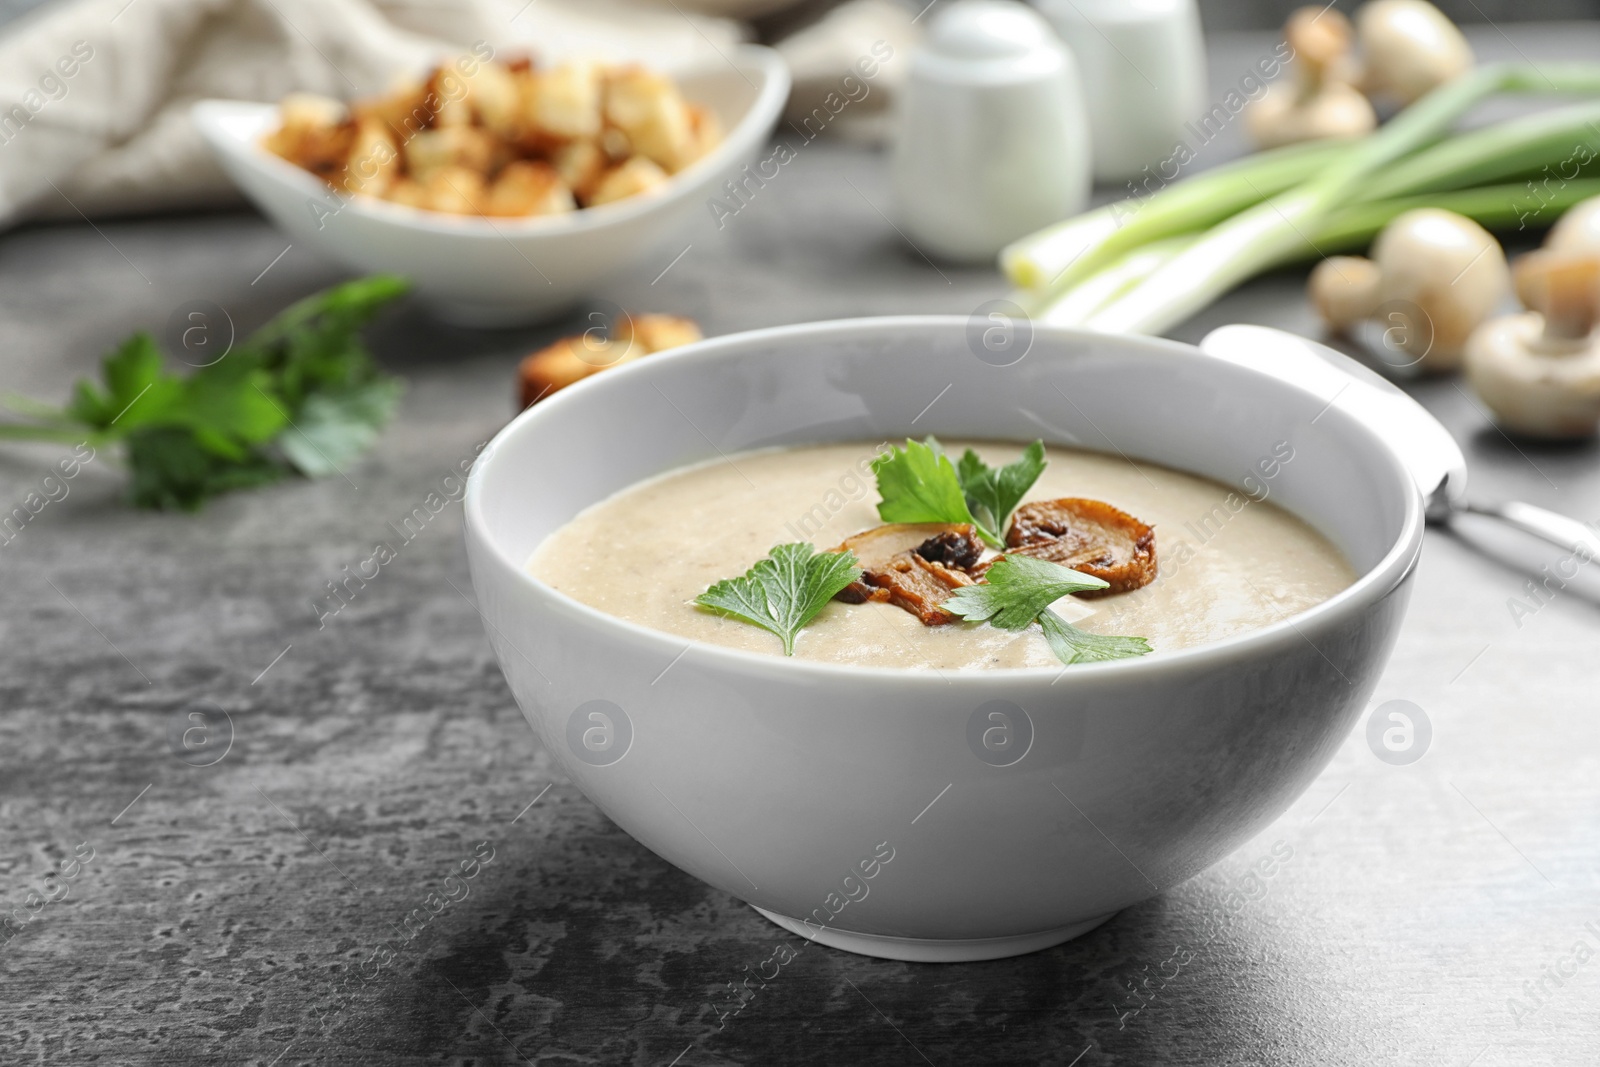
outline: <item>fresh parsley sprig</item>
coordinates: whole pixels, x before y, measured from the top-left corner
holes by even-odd
[[[965,451],[957,467],[957,471],[968,506],[980,528],[991,532],[997,548],[1013,512],[1024,496],[1037,480],[1047,464],[1043,440],[1036,440],[1028,445],[1019,459],[998,469],[991,468],[970,448]]]
[[[1070,593],[1106,588],[1108,583],[1095,577],[1046,561],[1024,556],[1006,556],[995,561],[986,571],[984,583],[961,587],[941,606],[968,621],[984,621],[1008,631],[1022,631],[1037,621],[1053,651],[1064,664],[1109,660],[1144,655],[1152,650],[1142,637],[1096,635],[1073,626],[1048,608],[1053,602]]]
[[[1018,460],[998,469],[990,468],[972,448],[965,451],[958,466],[952,463],[936,438],[931,435],[922,442],[907,439],[904,449],[893,447],[872,462],[880,495],[879,516],[889,522],[922,523],[971,523],[984,541],[994,548],[1003,548],[1003,533],[1013,511],[1046,466],[1042,440],[1031,443]]]
[[[716,582],[693,600],[700,606],[768,630],[782,639],[785,655],[793,656],[795,639],[801,629],[817,615],[837,593],[860,578],[862,571],[852,552],[817,552],[813,545],[804,542],[777,545],[742,576]]]
[[[379,275],[340,285],[297,302],[214,362],[183,376],[166,371],[162,352],[149,334],[136,333],[103,360],[101,382],[79,379],[67,404],[58,410],[23,398],[7,398],[6,405],[29,421],[0,424],[0,439],[87,442],[92,446],[124,445],[130,476],[130,497],[135,506],[194,510],[210,497],[230,490],[267,484],[294,474],[315,477],[333,473],[372,445],[392,414],[402,389],[399,380],[384,374],[360,342],[359,330],[377,311],[408,288],[401,278]]]

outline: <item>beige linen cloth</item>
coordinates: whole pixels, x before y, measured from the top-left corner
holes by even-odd
[[[424,69],[432,62],[485,41],[499,55],[532,52],[545,60],[575,54],[642,60],[667,70],[723,61],[720,53],[749,35],[741,22],[694,13],[695,3],[660,0],[64,0],[14,22],[0,37],[0,229],[32,216],[92,216],[223,203],[236,195],[186,116],[191,102],[208,97],[275,102],[291,91],[309,91],[346,99],[385,91],[398,78]],[[810,82],[820,86],[844,73],[875,37],[891,34],[898,49],[908,42],[910,16],[890,0],[855,0],[793,37],[798,107]]]

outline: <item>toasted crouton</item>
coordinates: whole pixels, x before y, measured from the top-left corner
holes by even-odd
[[[692,154],[694,143],[690,123],[690,115],[674,84],[666,77],[639,67],[628,67],[611,73],[605,81],[605,120],[626,134],[633,151],[654,161],[669,172],[679,169]]]
[[[331,99],[304,94],[292,94],[280,104],[281,124],[263,139],[263,146],[269,151],[327,180],[334,178],[345,164],[356,134],[356,123],[346,117],[344,106]]]
[[[350,116],[346,106],[335,99],[311,93],[297,92],[286,95],[279,105],[281,129],[291,131],[338,125]]]
[[[429,196],[422,186],[409,177],[400,177],[393,182],[384,195],[385,200],[419,209],[427,209],[430,205]]]
[[[383,196],[400,173],[401,157],[386,124],[371,118],[357,121],[355,134],[338,183],[350,192],[370,196]]]
[[[653,313],[634,316],[630,319],[633,339],[651,353],[701,340],[703,335],[697,323],[691,318]]]
[[[588,200],[589,205],[599,205],[643,193],[668,181],[668,175],[660,166],[644,156],[634,156],[626,162],[607,171],[596,184]]]
[[[352,112],[358,119],[371,118],[385,123],[398,143],[403,144],[420,131],[432,126],[435,117],[434,110],[428,104],[427,87],[422,81],[406,80],[399,83],[389,95],[352,104]]]
[[[721,123],[715,113],[704,107],[688,103],[687,108],[691,133],[691,142],[689,150],[677,169],[680,170],[710,153],[724,139]]]
[[[470,126],[474,117],[474,110],[469,99],[470,87],[467,79],[450,65],[446,64],[435,68],[426,81],[427,102],[434,112],[433,126],[438,127]]]
[[[525,216],[555,214],[575,210],[576,205],[571,191],[554,168],[547,163],[519,161],[506,166],[491,186],[484,208],[484,214],[499,216]]]
[[[617,323],[610,338],[598,338],[588,333],[564,338],[524,358],[519,367],[519,386],[522,406],[526,407],[548,395],[610,366],[619,365],[658,351],[701,339],[701,330],[692,319],[661,314],[647,314],[625,317]]]
[[[426,130],[418,133],[405,145],[406,163],[411,174],[425,185],[431,172],[442,167],[463,167],[486,175],[497,163],[501,150],[496,141],[480,128],[457,126]]]
[[[447,165],[433,170],[421,185],[427,197],[427,207],[432,210],[452,214],[482,214],[487,200],[486,183],[481,173],[464,167]]]
[[[585,204],[607,165],[607,159],[595,140],[581,140],[568,143],[552,154],[552,162],[564,182]]]
[[[571,61],[549,70],[535,72],[531,78],[529,98],[526,102],[528,123],[538,132],[563,140],[572,140],[597,137],[601,128],[602,100],[602,74],[596,63],[582,61]]]
[[[480,64],[468,80],[468,100],[480,125],[491,134],[503,140],[514,141],[520,136],[524,120],[522,95],[519,77],[500,64],[491,62]]]

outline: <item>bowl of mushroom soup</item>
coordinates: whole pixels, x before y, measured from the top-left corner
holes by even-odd
[[[908,960],[970,960],[1021,954],[1065,941],[1203,870],[1277,819],[1327,764],[1370,695],[1400,627],[1423,530],[1421,498],[1400,459],[1379,436],[1314,393],[1171,341],[1037,328],[1004,367],[958,317],[895,317],[781,327],[701,341],[587,380],[526,411],[501,432],[473,468],[465,501],[471,571],[490,641],[523,713],[576,786],[638,842],[797,934],[849,951]],[[972,521],[917,523],[892,483],[916,461],[934,479],[959,454]],[[1070,590],[1029,626],[1009,630],[964,606],[1013,589],[998,578],[1043,571],[1066,576]],[[1052,520],[1099,515],[1108,546],[1127,524],[1126,551],[1068,558]],[[998,486],[1029,463],[1035,479],[998,509],[981,506],[984,463]],[[1107,657],[1063,655],[1060,634],[1141,645]],[[901,578],[944,582],[951,599],[923,604]],[[780,595],[799,591],[805,610],[786,616]],[[902,539],[878,552],[867,530]]]

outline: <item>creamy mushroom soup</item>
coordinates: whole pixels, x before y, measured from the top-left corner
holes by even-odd
[[[535,577],[587,605],[617,617],[694,641],[781,656],[781,642],[766,630],[698,608],[692,600],[718,580],[741,575],[779,543],[806,541],[827,550],[860,532],[882,524],[870,461],[888,445],[861,442],[742,453],[651,478],[586,509],[540,544],[527,566]],[[1338,550],[1311,527],[1271,502],[1274,480],[1294,456],[1287,442],[1249,471],[1240,472],[1248,493],[1206,479],[1122,457],[1053,447],[1046,449],[1048,464],[1023,501],[1076,497],[1104,501],[1154,527],[1157,572],[1152,582],[1127,593],[1063,597],[1053,608],[1064,620],[1093,633],[1143,636],[1156,654],[1215,641],[1281,620],[1331,597],[1351,584],[1356,574]],[[947,670],[1060,665],[1037,626],[1018,632],[966,621],[927,626],[914,613],[886,602],[830,602],[797,636],[795,656],[838,664]],[[952,456],[971,446],[995,467],[1016,459],[1023,447],[1015,443],[948,441],[943,446]]]

